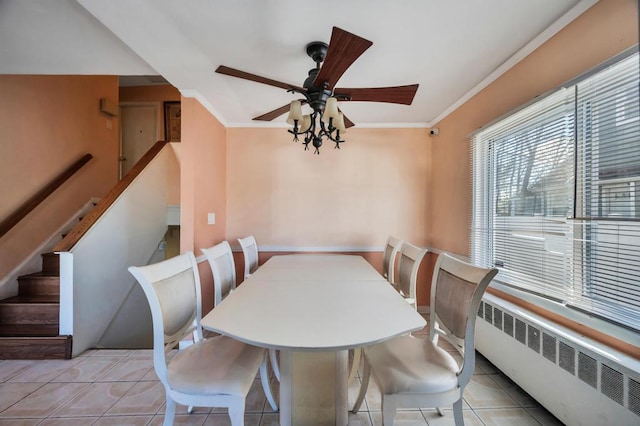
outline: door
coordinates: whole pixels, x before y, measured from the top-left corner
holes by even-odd
[[[121,154],[119,159],[120,169],[120,178],[126,175],[133,166],[158,140],[158,124],[159,106],[156,104],[148,104],[144,105],[121,105]]]

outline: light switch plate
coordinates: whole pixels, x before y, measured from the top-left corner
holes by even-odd
[[[207,222],[209,224],[215,224],[215,213],[208,213]]]

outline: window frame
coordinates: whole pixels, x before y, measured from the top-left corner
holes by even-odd
[[[496,184],[490,180],[495,179],[496,158],[495,147],[490,142],[488,147],[479,148],[476,143],[477,138],[488,132],[498,124],[512,118],[522,111],[539,104],[562,90],[577,90],[577,85],[588,78],[638,52],[638,46],[635,46],[590,71],[507,114],[480,129],[472,135],[473,143],[471,164],[473,168],[472,173],[473,188],[471,245],[472,261],[485,266],[502,266],[494,264],[496,252],[495,245],[492,240],[496,234],[495,220],[499,215],[496,209],[497,205],[495,194]],[[587,268],[576,266],[576,263],[585,264],[589,262],[589,254],[585,253],[576,261],[576,252],[581,250],[573,244],[580,240],[579,233],[593,224],[584,222],[584,218],[576,217],[577,205],[587,196],[581,196],[578,192],[578,162],[577,137],[578,115],[576,110],[574,117],[576,129],[574,136],[575,143],[574,152],[574,178],[573,211],[565,218],[572,233],[568,237],[571,242],[569,261],[577,271],[570,269],[570,273],[583,277],[588,272]],[[580,322],[585,320],[580,311],[580,307],[571,306],[565,298],[557,298],[541,295],[521,284],[515,286],[509,282],[509,274],[502,270],[496,279],[501,290],[521,297],[528,292],[527,298],[533,298],[536,304],[550,305],[554,311],[571,318],[578,315]],[[598,329],[619,329],[620,325],[610,319],[601,320],[593,317]],[[581,278],[580,285],[568,284],[572,288],[584,293],[590,292],[593,284]],[[602,182],[613,183],[620,179],[598,179],[597,184],[596,204],[602,209],[600,201]],[[640,174],[623,179],[632,179],[635,183],[629,185],[637,193],[640,186]],[[631,327],[623,325],[636,337],[640,327],[635,330]],[[478,164],[490,170],[478,173]],[[487,232],[484,236],[478,228],[484,228]],[[476,186],[484,187],[484,191],[477,191]],[[640,309],[633,310],[640,318]],[[483,210],[486,214],[478,215],[478,210]],[[591,312],[587,317],[592,317],[595,312]],[[640,218],[636,217],[632,222],[637,222]],[[626,120],[639,120],[633,117]],[[576,109],[579,104],[576,98]]]

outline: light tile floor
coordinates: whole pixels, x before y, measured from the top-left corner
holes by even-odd
[[[164,390],[153,369],[152,350],[90,350],[72,360],[46,360],[42,361],[10,360],[0,361],[0,425],[40,425],[44,426],[63,425],[67,426],[84,425],[162,425],[164,417]],[[475,373],[464,394],[464,416],[466,425],[563,425],[557,419],[478,353]],[[272,413],[257,378],[247,398],[245,421],[246,426],[278,425],[278,413]],[[186,414],[186,407],[178,406],[175,425],[230,425],[225,409],[196,408],[192,414]],[[381,426],[380,394],[372,381],[360,412],[349,414],[349,425]],[[395,421],[395,425],[453,425],[453,411],[445,409],[445,416],[441,417],[433,410],[399,410]],[[349,400],[352,405],[359,391],[359,379],[355,377],[349,385]],[[279,389],[274,378],[272,387],[276,396]],[[427,334],[424,330],[415,334]]]

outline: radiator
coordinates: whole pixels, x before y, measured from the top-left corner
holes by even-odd
[[[515,305],[487,293],[480,304],[476,328],[476,349],[512,380],[566,425],[640,425],[640,362],[554,324]]]

